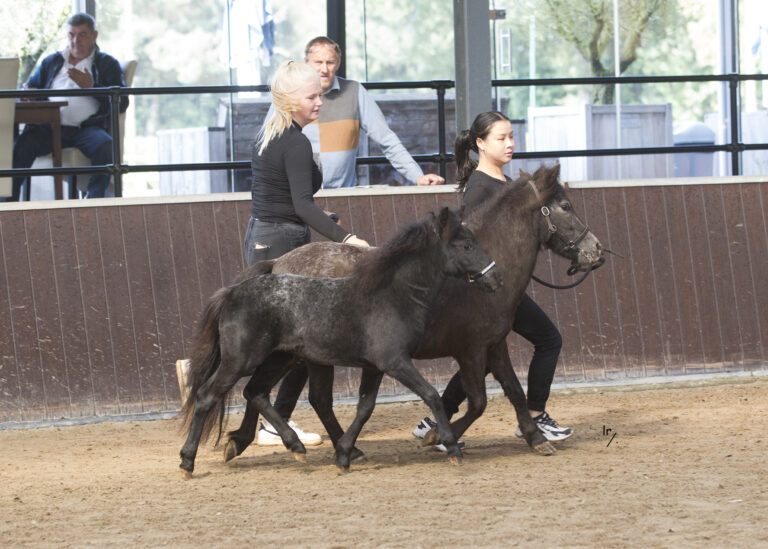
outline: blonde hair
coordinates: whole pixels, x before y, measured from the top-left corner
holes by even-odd
[[[319,84],[320,78],[316,71],[307,64],[290,61],[286,61],[275,72],[270,82],[273,110],[271,116],[262,127],[257,137],[259,148],[258,153],[261,154],[269,143],[274,139],[282,135],[292,124],[292,114],[299,109],[299,99],[296,94],[304,87],[314,82]]]

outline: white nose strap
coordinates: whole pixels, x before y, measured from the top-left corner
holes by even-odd
[[[496,265],[495,261],[491,261],[488,265],[479,272],[473,275],[469,275],[469,279],[471,283],[475,282],[477,280],[482,277],[495,267]]]

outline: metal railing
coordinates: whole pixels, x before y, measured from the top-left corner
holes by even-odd
[[[108,96],[110,104],[110,132],[113,138],[113,163],[100,166],[66,167],[38,169],[0,169],[0,177],[51,175],[82,175],[104,173],[114,176],[115,196],[122,196],[122,176],[127,173],[211,170],[233,170],[250,169],[250,160],[202,163],[129,165],[122,162],[120,153],[119,122],[117,105],[121,96],[208,94],[229,94],[241,92],[269,92],[268,85],[252,86],[208,86],[139,88],[135,87],[114,87],[90,89],[32,90],[0,90],[0,98],[43,98],[53,95],[58,97],[79,96]],[[730,141],[720,145],[681,145],[669,147],[646,147],[525,152],[516,152],[515,157],[521,159],[564,157],[585,157],[702,152],[724,152],[731,155],[731,167],[733,175],[741,174],[740,154],[745,151],[768,150],[768,143],[743,144],[740,140],[740,83],[749,80],[768,80],[768,74],[734,74],[724,75],[650,76],[564,78],[492,80],[492,87],[508,87],[628,84],[710,82],[728,82],[728,91]],[[455,86],[454,82],[449,80],[401,82],[369,82],[362,85],[370,90],[415,89],[425,88],[435,90],[438,113],[438,153],[412,155],[417,162],[432,162],[438,164],[440,176],[445,177],[447,164],[453,161],[453,154],[447,151],[445,94],[447,90]],[[357,163],[361,165],[387,164],[388,160],[381,156],[358,157]]]
[[[734,73],[725,75],[652,76],[600,77],[574,78],[495,80],[491,81],[494,87],[508,86],[512,87],[541,86],[628,84],[708,82],[728,82],[728,92],[730,142],[720,145],[681,145],[670,147],[655,147],[553,151],[531,153],[515,153],[515,158],[571,157],[584,156],[616,156],[620,155],[686,153],[691,152],[725,152],[731,154],[731,166],[733,175],[741,174],[740,153],[751,150],[768,150],[768,143],[745,144],[740,142],[740,82],[751,80],[768,80],[768,74],[753,74],[747,75]]]

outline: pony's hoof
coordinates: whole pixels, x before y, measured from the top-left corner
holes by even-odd
[[[436,445],[440,443],[440,438],[436,428],[433,428],[426,434],[422,440],[422,446]]]
[[[306,464],[307,460],[306,453],[294,452],[292,452],[293,456],[295,460]]]
[[[538,454],[546,456],[554,455],[556,453],[556,449],[553,444],[552,445],[549,441],[533,446],[533,448]]]
[[[338,470],[340,475],[345,475],[350,473],[350,469],[348,466],[346,467],[341,466],[337,465]]]
[[[459,466],[462,465],[462,457],[460,456],[449,456],[448,459],[451,464],[455,466]]]
[[[236,442],[234,440],[230,439],[227,443],[224,449],[223,458],[224,456],[224,462],[228,462],[230,461],[239,455]]]
[[[192,479],[193,475],[192,471],[183,470],[182,468],[181,472],[183,481],[184,480],[187,481]]]

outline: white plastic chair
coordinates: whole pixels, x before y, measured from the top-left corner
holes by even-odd
[[[12,159],[15,112],[15,98],[1,98],[0,103],[0,169],[12,169]],[[19,58],[0,58],[0,89],[12,90],[18,88],[17,84],[19,68]],[[0,178],[0,197],[7,197],[12,195],[12,178]]]

